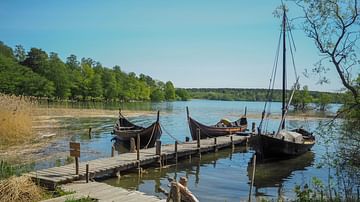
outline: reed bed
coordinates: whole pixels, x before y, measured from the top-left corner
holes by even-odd
[[[32,108],[34,104],[29,98],[21,96],[17,96],[11,95],[0,94],[0,115],[1,113],[0,122],[0,146],[8,146],[23,143],[33,138],[32,127]]]
[[[14,176],[7,179],[0,181],[0,202],[21,202],[40,201],[45,195],[45,194],[44,190],[35,184],[29,177],[23,176],[18,177]]]

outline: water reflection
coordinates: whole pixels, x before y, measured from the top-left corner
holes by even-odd
[[[265,188],[269,188],[278,187],[278,197],[281,197],[282,193],[282,189],[284,181],[291,178],[292,174],[296,171],[303,171],[314,164],[315,154],[311,151],[299,156],[295,157],[295,158],[272,161],[258,163],[256,164],[254,184],[255,190],[255,195],[258,196],[266,195],[266,193],[261,191]],[[247,167],[249,180],[250,182],[253,170],[253,157]]]

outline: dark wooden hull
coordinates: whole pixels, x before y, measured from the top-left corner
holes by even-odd
[[[234,134],[238,132],[242,132],[246,130],[247,129],[247,125],[243,125],[238,127],[221,127],[211,126],[207,126],[198,122],[190,117],[188,117],[188,122],[191,135],[193,140],[197,140],[197,134],[198,128],[200,131],[200,139],[216,137],[229,135]]]
[[[158,112],[158,117],[156,121],[146,128],[139,126],[136,125],[132,123],[122,116],[119,119],[117,123],[123,123],[123,126],[127,129],[124,129],[115,125],[113,131],[116,136],[113,138],[117,141],[121,141],[124,145],[130,145],[130,139],[133,138],[135,139],[135,144],[137,141],[137,135],[141,136],[140,137],[140,147],[143,148],[147,148],[154,147],[157,139],[160,139],[162,132],[161,127],[159,121],[159,114]]]
[[[256,150],[257,155],[259,159],[274,158],[285,158],[297,156],[303,154],[311,149],[315,143],[315,140],[307,140],[303,143],[299,143],[291,142],[276,138],[274,136],[265,134],[256,134],[258,135],[253,135],[250,139],[250,143],[252,147]]]

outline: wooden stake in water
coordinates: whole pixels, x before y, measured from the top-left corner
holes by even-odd
[[[218,151],[217,144],[217,138],[215,136],[214,141],[214,151],[217,152]]]
[[[140,158],[140,134],[137,134],[137,159],[139,162]]]
[[[256,167],[256,154],[254,154],[253,159],[253,169],[251,183],[249,194],[249,202],[251,202],[252,188],[254,184],[255,173]]]
[[[92,137],[91,136],[92,128],[90,126],[88,134],[90,140]]]
[[[115,153],[115,148],[114,144],[112,144],[111,151],[111,157],[114,157]]]
[[[86,164],[86,183],[90,182],[89,181],[89,164]]]
[[[177,165],[178,159],[178,141],[175,141],[175,150],[174,148],[175,152],[175,161]]]

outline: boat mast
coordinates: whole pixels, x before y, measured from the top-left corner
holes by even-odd
[[[285,120],[286,102],[286,12],[285,5],[283,5],[283,20],[282,24],[283,36],[283,75],[282,92],[282,118],[283,120],[281,128],[284,129],[285,127]]]

